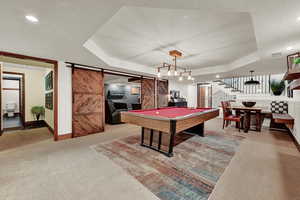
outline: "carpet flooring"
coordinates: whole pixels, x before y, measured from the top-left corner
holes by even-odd
[[[219,133],[215,131],[206,131],[205,137],[192,136],[182,133],[176,136],[176,145],[174,149],[174,156],[171,158],[152,150],[140,146],[140,136],[131,136],[104,143],[99,144],[93,147],[96,151],[106,156],[126,171],[162,200],[207,200],[217,182],[234,155],[240,143],[244,138],[243,136],[226,134],[223,132]]]

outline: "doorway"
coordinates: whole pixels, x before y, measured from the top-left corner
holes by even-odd
[[[105,106],[105,123],[111,125],[121,124],[121,115],[120,113],[124,111],[135,110],[141,109],[141,79],[138,77],[134,77],[124,76],[112,74],[104,74],[104,84]]]
[[[212,85],[210,84],[197,84],[197,107],[199,108],[212,107]]]
[[[4,131],[9,130],[21,129],[24,127],[25,119],[25,77],[23,73],[10,72],[6,72],[4,71],[2,75],[2,95],[3,95],[2,99],[3,103],[2,102],[3,124],[3,129]]]
[[[8,52],[0,51],[0,86],[1,90],[0,97],[1,101],[0,106],[1,113],[0,117],[1,117],[0,129],[2,135],[4,128],[3,119],[3,115],[4,103],[2,99],[3,97],[3,85],[2,81],[3,71],[8,71],[3,69],[4,65],[2,64],[9,63],[19,65],[24,65],[29,66],[33,70],[40,68],[48,69],[50,68],[53,70],[43,71],[45,76],[41,79],[43,82],[38,86],[33,83],[34,87],[44,88],[42,96],[44,103],[38,103],[34,102],[29,105],[26,99],[30,98],[34,98],[35,92],[28,92],[32,87],[27,84],[26,81],[31,81],[37,79],[35,75],[29,77],[31,77],[35,77],[35,78],[28,78],[22,77],[25,82],[21,87],[21,96],[25,94],[25,88],[22,89],[26,84],[26,93],[34,95],[27,95],[18,101],[22,104],[25,104],[22,109],[25,107],[26,113],[25,111],[21,112],[21,121],[24,127],[29,127],[37,122],[39,123],[45,121],[47,122],[46,118],[51,115],[46,125],[51,133],[52,131],[54,140],[56,141],[60,139],[58,135],[58,70],[58,62],[54,60],[47,59],[18,54]],[[32,108],[37,106],[40,107],[44,107],[44,118],[40,119],[40,121],[36,114],[34,118]],[[20,70],[16,70],[13,72],[20,72]],[[26,74],[25,72],[24,76],[28,77]],[[38,112],[42,112],[40,108]],[[48,80],[52,80],[50,81],[50,85]],[[51,86],[49,89],[49,85]]]

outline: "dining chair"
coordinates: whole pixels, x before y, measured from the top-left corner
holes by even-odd
[[[223,116],[223,129],[228,126],[231,121],[232,121],[236,122],[239,129],[239,132],[242,127],[243,129],[243,122],[244,118],[243,115],[235,115],[233,114],[231,109],[230,108],[230,102],[228,101],[222,101],[221,104],[222,104]]]

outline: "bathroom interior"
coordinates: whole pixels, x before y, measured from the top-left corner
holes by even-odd
[[[7,73],[3,72],[2,77],[2,95],[3,121],[3,126],[4,130],[22,128],[23,126],[23,113],[22,109],[23,103],[22,90],[23,78],[21,74],[19,74]]]
[[[53,137],[54,127],[54,98],[55,94],[54,87],[54,80],[55,76],[53,64],[30,60],[31,59],[25,59],[2,57],[0,55],[1,89],[1,102],[0,128],[1,126],[0,136],[5,136],[7,133],[11,137],[19,133],[17,130],[40,128],[46,127],[49,131],[47,137]]]

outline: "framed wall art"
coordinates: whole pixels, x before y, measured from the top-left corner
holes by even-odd
[[[45,93],[45,106],[47,109],[52,110],[53,108],[53,92],[47,92],[49,93]]]
[[[48,91],[53,89],[53,71],[50,71],[45,77],[45,90]]]

